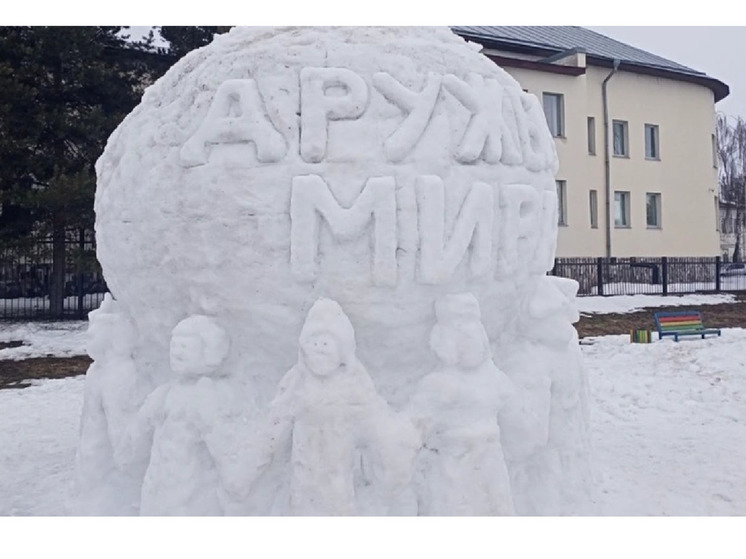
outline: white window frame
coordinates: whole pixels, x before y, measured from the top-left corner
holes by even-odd
[[[558,202],[558,226],[568,226],[567,211],[567,180],[555,180],[556,185]]]
[[[631,200],[631,195],[630,191],[614,191],[614,224],[615,228],[621,228],[626,229],[631,227],[631,214],[630,210]],[[620,214],[619,207],[620,201],[622,205],[622,210],[621,214],[623,218],[623,222],[618,219]]]
[[[648,229],[662,229],[662,198],[661,193],[657,192],[646,192],[646,224]],[[655,218],[655,223],[651,224],[649,219],[650,215],[648,211],[648,205],[651,198],[656,199]]]
[[[659,125],[647,124],[644,125],[645,145],[645,158],[648,160],[660,160],[660,140]],[[652,144],[650,141],[652,138]]]
[[[590,226],[593,230],[598,228],[598,191],[592,188],[589,192],[589,199],[590,221]]]
[[[595,117],[589,116],[587,119],[587,131],[588,155],[596,155],[596,145],[595,122]]]
[[[612,145],[613,155],[616,157],[624,157],[628,158],[630,150],[629,149],[628,121],[616,120],[612,120]],[[622,127],[622,151],[617,151],[616,134],[616,129],[618,125]]]
[[[564,103],[564,95],[562,94],[551,92],[543,92],[542,99],[543,108],[549,130],[553,137],[565,137],[565,126]],[[555,105],[556,113],[556,122],[552,122],[549,112],[547,111],[548,101]]]

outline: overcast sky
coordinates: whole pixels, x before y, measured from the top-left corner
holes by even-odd
[[[727,84],[730,88],[730,94],[724,99],[716,104],[716,110],[732,116],[740,116],[746,119],[746,58],[744,54],[746,43],[746,27],[588,27],[588,28],[635,47],[639,48],[702,72]]]

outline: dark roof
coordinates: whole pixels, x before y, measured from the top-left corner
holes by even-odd
[[[548,56],[572,49],[585,50],[588,63],[598,65],[611,67],[615,58],[621,61],[620,69],[663,76],[701,84],[713,90],[716,102],[728,95],[729,89],[727,85],[701,72],[659,56],[615,40],[585,28],[573,26],[458,26],[452,28],[457,34],[482,44],[486,47],[538,55]]]

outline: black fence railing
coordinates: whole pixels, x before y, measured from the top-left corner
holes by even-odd
[[[549,274],[574,279],[580,283],[578,296],[600,295],[669,294],[699,293],[746,290],[746,265],[742,263],[724,263],[720,257],[676,257],[642,258],[631,257],[621,258],[584,258],[557,258],[553,269]]]
[[[39,237],[6,243],[0,242],[0,319],[84,319],[88,312],[99,306],[107,290],[95,252],[95,238],[92,231],[69,231],[65,241],[65,292],[62,314],[54,316],[50,299],[53,244],[51,238]],[[724,263],[720,257],[688,258],[684,257],[637,258],[578,257],[574,258],[557,258],[550,274],[573,279],[580,283],[578,296],[605,295],[664,294],[734,291],[746,291],[746,263]]]
[[[53,240],[49,237],[36,237],[0,243],[0,319],[84,319],[88,312],[98,307],[107,289],[100,267],[95,255],[95,239],[92,231],[75,230],[67,232],[65,240],[64,293],[61,314],[55,315],[50,299],[53,263]]]

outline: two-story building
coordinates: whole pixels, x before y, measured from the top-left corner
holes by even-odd
[[[556,179],[559,198],[559,219],[558,256],[715,256],[720,254],[719,211],[715,147],[715,103],[728,95],[728,85],[703,73],[580,27],[540,27],[453,27],[454,32],[483,46],[483,53],[511,74],[527,92],[535,94],[542,102],[550,130],[555,137],[560,166]]]

